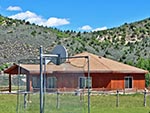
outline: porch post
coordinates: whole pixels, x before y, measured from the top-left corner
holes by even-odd
[[[11,92],[11,74],[9,74],[9,92]]]
[[[29,73],[29,91],[33,91],[32,86],[32,77]]]
[[[26,89],[27,87],[27,91],[31,91],[31,82],[30,77],[30,73],[29,73],[25,76],[27,76],[26,79],[27,80],[26,87],[27,85]]]

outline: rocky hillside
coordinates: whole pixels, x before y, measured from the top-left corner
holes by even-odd
[[[96,34],[99,33],[98,37],[97,38],[102,41],[104,40],[108,40],[107,39],[111,41],[111,42],[118,43],[127,44],[129,42],[133,42],[133,43],[137,41],[139,42],[142,41],[143,38],[148,37],[150,36],[150,18],[147,18],[147,19],[140,21],[128,24],[126,23],[123,25],[117,28],[113,28],[105,31],[103,32],[99,31],[101,32],[96,32]]]
[[[36,58],[38,58],[40,45],[43,45],[44,48],[44,52],[47,53],[51,51],[53,47],[59,44],[65,45],[64,46],[68,49],[69,55],[71,55],[82,52],[83,51],[88,51],[93,53],[99,55],[120,61],[126,63],[132,64],[132,65],[136,64],[139,59],[142,58],[150,58],[150,18],[148,18],[144,20],[132,23],[126,23],[122,26],[102,31],[92,32],[84,32],[82,33],[69,30],[65,31],[61,31],[57,29],[53,28],[48,28],[41,26],[40,26],[23,21],[19,20],[15,20],[0,16],[0,65],[10,62],[16,62],[21,59]]]

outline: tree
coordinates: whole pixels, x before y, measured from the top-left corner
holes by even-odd
[[[149,87],[150,83],[150,73],[147,73],[145,76],[145,83],[146,87]]]
[[[143,69],[150,71],[150,59],[148,59],[140,58],[138,61],[136,66]],[[150,73],[149,73],[145,75],[145,84],[147,88],[150,84]]]
[[[79,37],[81,36],[81,32],[79,31],[76,36]]]
[[[149,59],[139,58],[139,59],[136,66],[143,69],[150,71],[150,60]]]

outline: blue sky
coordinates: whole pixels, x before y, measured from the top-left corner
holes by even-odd
[[[119,26],[125,23],[129,23],[140,20],[150,17],[150,0],[0,0],[0,14],[7,17],[21,19],[40,25],[51,27],[55,27],[62,30],[88,31],[101,30]]]

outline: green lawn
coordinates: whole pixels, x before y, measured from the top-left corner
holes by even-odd
[[[134,94],[130,95],[120,95],[119,98],[119,107],[116,107],[116,96],[114,95],[99,95],[91,96],[91,113],[150,113],[150,96],[147,96],[147,105],[145,108],[143,105],[143,95],[141,94]],[[47,94],[45,96],[45,113],[87,113],[87,96],[81,96],[83,97],[72,95],[60,95],[59,98],[59,109],[56,108],[57,102],[57,95]],[[0,113],[17,113],[16,111],[17,101],[17,96],[14,94],[0,94]],[[35,113],[39,113],[39,94],[30,94],[30,100],[27,104],[27,108],[25,110],[24,105],[24,96],[19,96],[19,100],[18,113]]]

